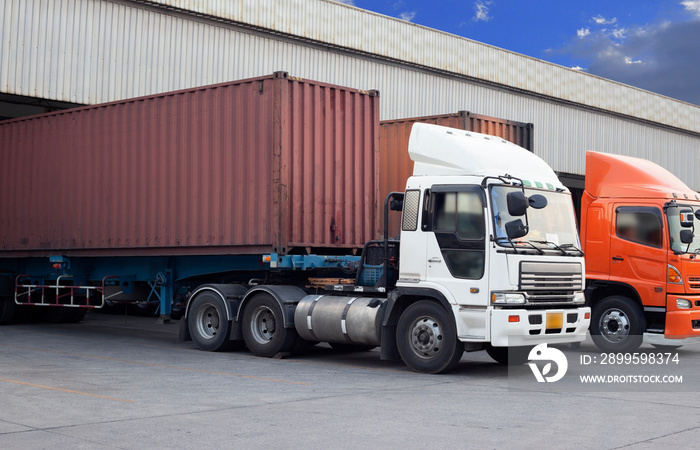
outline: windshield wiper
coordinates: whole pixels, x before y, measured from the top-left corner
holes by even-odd
[[[533,242],[545,245],[549,245],[551,244],[555,249],[560,251],[563,255],[567,255],[567,254],[566,250],[565,250],[557,244],[553,242],[544,240],[539,240],[535,241],[531,241]]]
[[[577,252],[580,253],[580,256],[584,256],[584,252],[573,244],[564,244],[560,246],[563,249],[569,249]]]
[[[540,255],[544,255],[545,253],[542,249],[534,245],[532,242],[528,241],[512,241],[513,243],[522,245],[526,244],[537,251]]]

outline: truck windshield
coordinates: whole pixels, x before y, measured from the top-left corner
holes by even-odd
[[[525,188],[526,197],[536,194],[544,195],[547,199],[547,206],[541,209],[527,208],[527,217],[529,228],[527,235],[514,241],[521,242],[527,242],[530,247],[535,247],[539,249],[556,248],[571,249],[576,250],[581,248],[570,193],[540,189]],[[494,234],[498,244],[502,246],[510,247],[505,230],[505,224],[510,221],[520,219],[525,223],[525,217],[514,217],[509,214],[506,201],[506,195],[515,190],[520,190],[520,187],[501,185],[492,185],[490,189],[494,230]]]
[[[681,204],[669,207],[666,210],[669,228],[670,246],[672,251],[679,253],[693,253],[700,252],[700,221],[694,219],[695,225],[690,228],[685,228],[681,226],[680,215],[681,211],[690,211],[694,212],[700,210],[699,204],[694,206]],[[694,236],[693,241],[689,244],[681,242],[680,232],[685,229],[693,231]]]

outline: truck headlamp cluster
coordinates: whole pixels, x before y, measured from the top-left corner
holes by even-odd
[[[676,304],[679,309],[691,309],[692,307],[692,303],[691,301],[686,299],[679,298],[676,300]]]
[[[526,303],[525,297],[523,293],[505,292],[491,292],[491,298],[492,304],[507,305],[513,305],[517,304],[521,305]]]
[[[576,304],[584,304],[585,302],[585,297],[583,292],[575,292],[573,298],[573,303]]]

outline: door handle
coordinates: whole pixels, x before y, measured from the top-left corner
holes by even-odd
[[[616,261],[624,261],[624,258],[617,256],[615,256],[611,258],[613,259],[611,260]]]
[[[433,257],[428,260],[429,263],[440,263],[441,261],[442,260],[438,257]]]

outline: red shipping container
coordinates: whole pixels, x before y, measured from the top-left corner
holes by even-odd
[[[376,236],[379,206],[378,159],[379,94],[289,77],[284,71],[273,75],[18,119],[0,123],[0,257],[63,255],[80,256],[243,254],[302,251],[333,251],[357,249]]]

